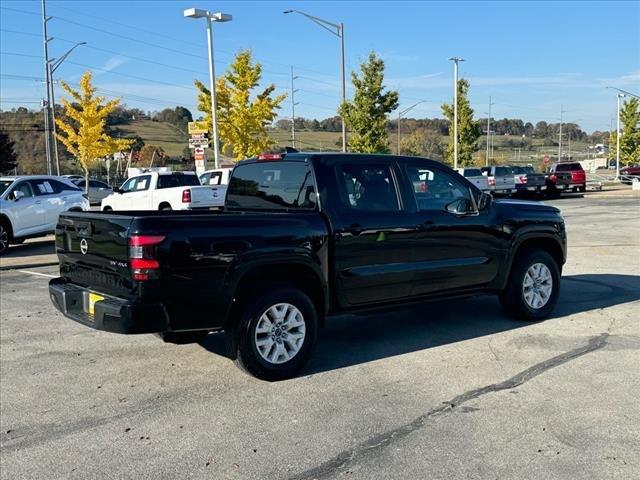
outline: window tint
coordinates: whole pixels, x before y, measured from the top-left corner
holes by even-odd
[[[0,180],[0,195],[2,195],[6,190],[13,182],[13,180]]]
[[[479,169],[469,168],[465,168],[464,171],[464,177],[475,177],[480,176],[482,175],[482,171]]]
[[[222,180],[222,173],[220,172],[212,172],[201,177],[201,181],[202,185],[220,185]]]
[[[209,180],[211,176],[211,173],[204,173],[206,174],[202,174],[199,178],[201,185],[207,185],[209,184]]]
[[[495,167],[495,176],[505,176],[511,174],[511,172],[509,168],[507,167]]]
[[[339,171],[340,181],[344,187],[347,196],[343,198],[343,203],[355,210],[366,211],[396,211],[400,210],[397,192],[394,184],[390,166],[386,165],[346,164]]]
[[[151,179],[151,175],[146,175],[144,176],[138,177],[134,188],[136,192],[137,191],[141,191],[148,190]]]
[[[179,187],[186,186],[196,186],[200,185],[200,182],[196,175],[186,174],[172,174],[170,175],[160,175],[158,179],[158,183],[157,188],[159,189]]]
[[[556,171],[581,171],[583,170],[582,166],[578,163],[572,163],[568,164],[558,164],[556,167]]]
[[[108,188],[110,187],[106,184],[102,182],[94,180],[90,180],[89,182],[89,186],[95,188]]]
[[[31,185],[27,182],[20,182],[20,183],[16,185],[13,189],[14,192],[19,191],[23,193],[25,198],[26,197],[33,197],[34,195]]]
[[[469,199],[469,192],[465,186],[455,178],[454,174],[437,169],[429,169],[408,165],[406,168],[407,174],[413,186],[413,189],[419,210],[445,210],[446,206],[458,199],[465,198]]]
[[[524,173],[535,173],[535,172],[534,168],[530,166],[525,166],[527,167],[523,167],[522,166]]]
[[[78,186],[68,184],[68,183],[55,180],[49,180],[50,183],[54,190],[54,192],[59,193],[67,191],[80,191],[80,187],[79,189]]]
[[[82,181],[76,181],[75,184],[79,187],[84,188],[85,186],[85,180],[80,180]]]
[[[244,209],[272,209],[280,210],[292,208],[309,209],[316,207],[317,199],[310,166],[302,162],[276,161],[278,162],[259,162],[240,165],[235,169],[229,184],[226,202],[226,207]]]

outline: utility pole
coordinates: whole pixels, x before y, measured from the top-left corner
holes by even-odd
[[[46,7],[45,0],[41,0],[42,18],[43,40],[44,58],[45,80],[46,99],[43,99],[42,105],[43,104],[45,135],[45,144],[46,158],[47,174],[52,175],[51,143],[50,124],[50,115],[49,110],[51,102],[50,99],[50,75],[48,49],[48,43],[51,39],[48,37],[47,30],[47,22],[52,18],[46,16]]]
[[[295,101],[295,93],[299,90],[294,88],[294,80],[298,78],[298,76],[294,76],[293,66],[291,66],[291,122],[292,144],[292,148],[296,149],[295,140],[295,105],[298,105]]]
[[[616,180],[619,180],[620,172],[620,139],[621,135],[620,120],[620,103],[621,99],[626,95],[622,93],[617,93],[617,124],[616,131],[617,129],[616,142]]]
[[[491,113],[491,109],[492,105],[491,96],[489,96],[489,106],[487,122],[487,129],[486,150],[486,158],[485,165],[489,167],[489,155],[490,151],[489,142],[491,133],[490,129]]]
[[[458,165],[458,63],[464,61],[464,59],[459,57],[453,57],[449,59],[454,62],[454,123],[453,127],[454,155],[454,170]]]
[[[558,162],[561,162],[562,156],[562,134],[563,118],[563,114],[565,111],[563,110],[563,106],[561,105],[560,117],[559,134],[558,158]]]

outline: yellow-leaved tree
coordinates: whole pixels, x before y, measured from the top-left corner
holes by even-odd
[[[61,81],[62,88],[73,98],[73,103],[62,97],[64,115],[69,121],[56,117],[56,124],[61,131],[56,136],[66,147],[71,154],[75,156],[80,163],[85,175],[85,189],[88,189],[89,170],[101,158],[119,151],[127,150],[133,141],[126,139],[116,139],[109,136],[105,129],[106,125],[106,118],[118,105],[121,100],[115,99],[105,102],[104,97],[96,96],[96,90],[91,83],[92,75],[90,71],[86,71],[81,77],[79,90],[74,90],[66,82]]]
[[[262,92],[252,95],[254,89],[258,87],[262,73],[262,66],[258,63],[253,63],[251,51],[245,50],[238,53],[224,75],[216,80],[217,120],[221,151],[225,154],[239,160],[256,155],[272,147],[276,144],[268,135],[266,127],[276,116],[276,110],[287,96],[284,94],[272,97],[276,85],[270,84]],[[211,92],[201,81],[195,80],[195,85],[198,90],[198,109],[204,113],[204,120],[211,126]]]

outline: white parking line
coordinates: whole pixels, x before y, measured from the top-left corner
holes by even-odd
[[[19,270],[19,272],[33,275],[46,277],[51,278],[56,278],[56,275],[47,274],[43,273],[30,271],[24,270]]]

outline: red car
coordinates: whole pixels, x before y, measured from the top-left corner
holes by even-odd
[[[570,186],[573,190],[582,192],[586,191],[586,174],[580,163],[576,162],[561,162],[552,164],[549,170],[549,173],[562,172],[570,172],[571,176],[571,182]]]
[[[620,169],[620,175],[623,177],[622,180],[623,183],[630,183],[635,178],[640,178],[640,164],[635,166],[628,166]]]

